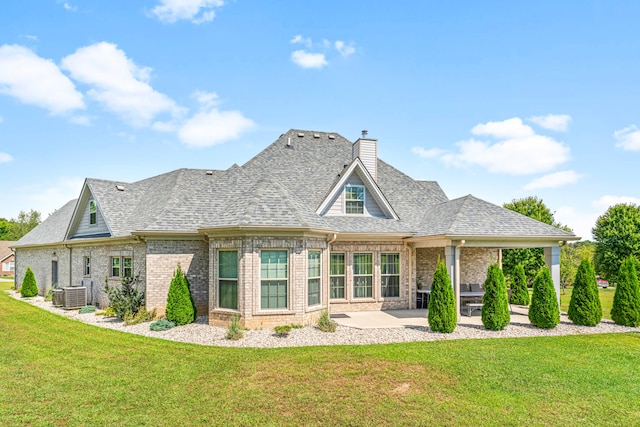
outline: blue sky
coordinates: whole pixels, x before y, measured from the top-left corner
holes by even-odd
[[[497,204],[532,195],[540,197],[560,221],[587,239],[597,217],[618,202],[639,203],[640,100],[640,1],[501,1],[435,2],[199,0],[89,1],[38,0],[26,2],[4,2],[0,8],[0,171],[4,192],[0,217],[15,218],[20,210],[39,209],[44,217],[78,195],[85,177],[134,181],[180,168],[224,169],[248,160],[290,128],[335,132],[355,141],[363,128],[379,141],[379,157],[415,178],[437,180],[450,198],[472,194]]]

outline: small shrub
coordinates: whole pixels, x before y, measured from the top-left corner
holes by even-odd
[[[44,300],[47,302],[52,301],[53,289],[54,288],[49,288],[44,297]]]
[[[439,260],[434,274],[428,306],[428,321],[431,331],[438,332],[450,333],[454,331],[457,325],[457,318],[455,302],[455,298],[446,266],[444,261]]]
[[[299,324],[292,324],[291,327],[293,329],[303,329],[304,327],[303,325]]]
[[[114,308],[110,306],[106,308],[102,313],[105,317],[116,317],[117,315]]]
[[[28,266],[26,270],[22,285],[20,292],[22,297],[33,297],[37,295],[39,291],[33,271]]]
[[[83,307],[79,310],[79,314],[82,314],[93,313],[96,311],[96,307],[92,305],[88,305]]]
[[[331,319],[328,310],[323,310],[318,320],[317,326],[321,331],[326,332],[335,332],[337,327],[337,323]]]
[[[276,326],[274,329],[276,335],[281,338],[288,336],[292,328],[290,325],[279,325],[281,326]]]
[[[602,319],[602,310],[596,278],[592,262],[585,258],[581,262],[578,268],[574,282],[569,307],[567,313],[570,320],[576,325],[593,326],[597,325]]]
[[[138,286],[141,281],[139,274],[134,277],[123,277],[120,286],[109,286],[108,279],[105,287],[105,291],[109,299],[109,308],[113,309],[117,317],[124,320],[125,314],[129,313],[129,318],[133,318],[140,308],[144,306],[145,302],[144,292],[139,290]]]
[[[528,291],[526,275],[522,264],[518,264],[515,269],[514,276],[511,287],[512,291],[511,298],[511,302],[512,304],[529,306],[530,302],[530,296]]]
[[[238,340],[242,338],[244,333],[240,324],[240,315],[235,314],[231,317],[231,321],[228,327],[226,338],[232,340]]]
[[[560,315],[557,297],[551,275],[548,267],[543,267],[536,276],[533,283],[533,290],[530,309],[528,314],[531,324],[538,327],[547,329],[554,328],[560,321]]]
[[[487,277],[484,283],[485,293],[482,300],[483,304],[482,311],[482,322],[485,328],[492,330],[503,330],[510,322],[510,316],[508,304],[508,298],[504,276],[502,271],[497,263],[491,263],[487,272]]]
[[[166,311],[166,315],[167,319],[173,322],[177,325],[183,325],[194,322],[196,316],[195,309],[189,288],[188,282],[179,264],[178,265],[169,288]]]
[[[165,319],[160,319],[150,324],[150,330],[155,331],[165,331],[170,329],[176,326],[176,324],[175,323]]]
[[[123,319],[126,325],[133,325],[153,320],[156,316],[156,308],[151,311],[147,311],[146,307],[142,306],[136,313],[130,312],[125,313],[125,315]]]
[[[629,257],[623,261],[620,267],[611,312],[611,318],[616,324],[635,327],[640,325],[640,287],[637,274],[635,258]]]

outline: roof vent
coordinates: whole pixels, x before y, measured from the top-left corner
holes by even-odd
[[[366,138],[368,134],[368,131],[367,130],[363,130],[361,131],[362,137],[362,138]]]
[[[291,137],[288,137],[287,143],[286,143],[285,147],[291,149],[293,148],[291,141]]]
[[[335,135],[331,134],[327,136],[329,137],[328,138],[332,140],[335,139]]]
[[[205,173],[210,176],[213,175],[213,170],[207,170]]]
[[[299,137],[304,137],[304,133],[301,132],[296,135]]]
[[[320,134],[316,133],[314,133],[313,136],[313,138],[317,139],[320,138]]]
[[[122,185],[116,185],[117,192],[118,191],[124,191],[125,189],[126,188]]]

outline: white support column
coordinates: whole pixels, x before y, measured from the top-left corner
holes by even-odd
[[[549,267],[559,305],[560,303],[560,246],[555,246],[551,247],[544,247],[545,263]]]
[[[460,317],[460,304],[459,291],[460,287],[459,283],[460,279],[459,272],[460,267],[459,262],[459,249],[457,252],[455,246],[451,245],[452,246],[445,246],[445,261],[448,273],[451,280],[455,298],[456,304],[456,312],[459,319]]]

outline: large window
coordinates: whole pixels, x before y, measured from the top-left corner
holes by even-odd
[[[353,255],[353,298],[372,298],[373,282],[373,272],[372,253],[357,253]]]
[[[321,294],[320,290],[321,284],[321,250],[309,250],[308,253],[307,273],[308,285],[308,305],[311,306],[320,304],[321,300]]]
[[[330,253],[330,298],[335,299],[345,299],[345,253]]]
[[[218,254],[219,267],[218,274],[218,291],[219,299],[218,304],[220,308],[234,309],[235,311],[238,307],[238,251],[219,251]]]
[[[97,224],[97,207],[95,201],[91,200],[89,203],[90,225],[94,225]]]
[[[382,297],[399,297],[400,284],[399,253],[381,253],[381,291]]]
[[[111,256],[111,266],[110,277],[132,277],[133,273],[132,256]]]
[[[364,212],[365,191],[365,187],[361,185],[351,185],[347,184],[345,188],[345,213],[350,214],[363,214]]]
[[[287,308],[288,272],[288,254],[286,250],[263,250],[261,253],[261,309],[278,309]]]

